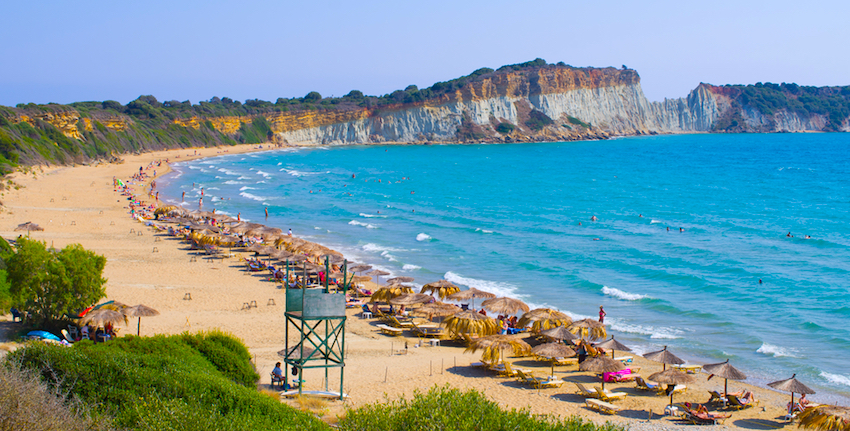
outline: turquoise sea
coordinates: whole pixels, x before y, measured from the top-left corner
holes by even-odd
[[[811,400],[850,402],[850,299],[850,134],[707,134],[642,137],[586,142],[485,145],[366,146],[281,150],[174,163],[175,171],[159,182],[162,195],[176,203],[186,191],[186,208],[195,209],[204,186],[205,208],[279,227],[343,252],[350,259],[414,278],[419,285],[445,277],[458,284],[522,298],[533,307],[550,306],[576,317],[594,316],[604,304],[611,333],[641,354],[668,345],[671,351],[693,363],[719,362],[728,358],[757,384],[788,378],[793,374],[819,392]]]

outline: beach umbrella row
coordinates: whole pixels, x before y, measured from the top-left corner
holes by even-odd
[[[436,293],[440,299],[445,299],[446,297],[455,293],[460,292],[460,288],[452,283],[444,279],[439,280],[439,281],[426,284],[422,288],[420,293],[429,293],[433,294]]]

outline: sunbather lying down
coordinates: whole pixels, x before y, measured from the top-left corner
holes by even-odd
[[[731,417],[731,414],[727,414],[715,413],[709,412],[704,405],[698,404],[685,403],[685,406],[689,408],[689,412],[693,415],[701,418],[708,419],[725,419]]]

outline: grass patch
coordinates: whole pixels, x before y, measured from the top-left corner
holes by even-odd
[[[338,423],[339,429],[348,431],[393,430],[437,430],[448,429],[460,431],[485,431],[512,430],[535,431],[565,430],[578,431],[620,431],[624,429],[610,424],[600,426],[575,416],[562,421],[552,416],[533,416],[526,410],[503,410],[495,403],[489,400],[481,393],[475,390],[463,392],[446,386],[432,388],[427,394],[416,392],[411,400],[403,398],[396,401],[388,401],[382,404],[372,404],[349,411]]]
[[[255,389],[258,376],[251,366],[246,348],[236,339],[220,332],[148,337],[125,337],[106,343],[78,342],[72,348],[34,343],[7,355],[9,359],[38,374],[49,385],[59,391],[79,397],[87,405],[98,406],[98,411],[111,417],[117,427],[142,430],[244,430],[277,429],[326,429],[325,425],[310,415],[300,412]]]

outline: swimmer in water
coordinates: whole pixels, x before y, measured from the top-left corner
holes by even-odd
[[[352,174],[352,179],[356,178],[356,175],[354,174]]]
[[[680,232],[684,232],[685,231],[684,228],[680,228]]]
[[[642,218],[643,217],[642,214],[638,214],[640,215],[638,216]]]
[[[580,226],[583,224],[580,222],[578,222],[578,225]]]
[[[599,219],[595,216],[592,216],[590,220],[592,221],[596,221]]]
[[[811,239],[811,236],[807,235],[805,235],[804,239]]]
[[[787,233],[786,237],[792,237],[791,233],[789,231],[788,234]]]
[[[669,225],[666,229],[669,233],[670,230]]]

